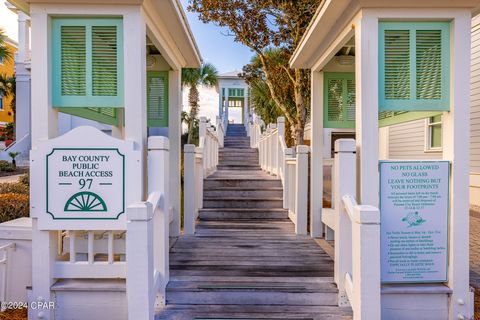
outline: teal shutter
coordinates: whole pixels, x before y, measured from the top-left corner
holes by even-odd
[[[446,22],[379,22],[379,111],[449,111],[449,72],[450,54],[449,50],[450,44],[450,24]]]
[[[52,61],[57,62],[53,64],[52,76],[53,84],[53,106],[60,108],[118,108],[123,107],[123,23],[121,18],[53,18],[52,23]]]
[[[168,127],[168,71],[149,71],[147,74],[147,122],[149,127]]]
[[[324,128],[355,128],[355,79],[353,73],[324,73]]]

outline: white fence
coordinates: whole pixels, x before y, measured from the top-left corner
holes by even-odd
[[[215,171],[218,163],[218,151],[223,145],[223,138],[224,132],[223,123],[217,121],[218,125],[216,130],[208,124],[205,117],[201,117],[199,131],[199,147],[188,144],[184,146],[184,234],[191,235],[195,234],[195,222],[198,217],[199,209],[203,207],[203,179]]]
[[[261,131],[260,123],[257,121],[250,126],[250,136],[251,146],[259,149],[259,155],[260,165],[263,170],[280,178],[283,186],[283,205],[284,209],[288,209],[289,217],[295,224],[295,229],[297,234],[307,234],[307,215],[308,193],[308,157],[309,147],[303,145],[297,146],[296,150],[287,147],[285,141],[285,118],[279,117],[276,125],[269,125],[264,133],[260,135]]]
[[[335,151],[333,183],[333,201],[331,209],[323,208],[322,221],[333,232],[335,243],[334,271],[335,281],[339,290],[339,306],[345,306],[350,304],[354,312],[354,319],[380,319],[380,214],[378,208],[357,204],[355,199],[356,191],[356,166],[355,141],[351,139],[340,139],[335,142]]]
[[[169,209],[168,197],[169,187],[169,142],[167,138],[153,136],[148,138],[148,201],[127,204],[127,221],[124,230],[65,230],[37,231],[34,235],[38,239],[32,244],[41,246],[55,254],[45,254],[45,263],[36,265],[34,275],[44,278],[46,283],[53,283],[55,279],[125,279],[129,319],[154,319],[155,309],[165,304],[165,291],[169,278],[169,227],[173,219]],[[36,318],[41,315],[29,314],[29,318]],[[48,319],[53,317],[45,315],[41,316]],[[38,261],[38,257],[33,260]]]

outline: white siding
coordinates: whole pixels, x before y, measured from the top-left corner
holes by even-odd
[[[471,172],[480,173],[480,16],[476,16],[472,22],[472,57],[471,62],[472,66],[471,85],[471,144],[470,148],[471,152],[471,158],[470,162],[471,168]]]
[[[389,129],[389,159],[396,159],[438,159],[442,158],[442,152],[425,152],[425,120],[421,119],[392,126]]]

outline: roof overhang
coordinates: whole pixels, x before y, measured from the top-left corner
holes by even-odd
[[[420,1],[416,0],[388,1],[382,0],[323,0],[318,9],[290,60],[291,67],[308,69],[312,67],[321,56],[323,52],[337,37],[342,32],[361,9],[372,8],[389,8],[393,9],[408,8],[414,9],[421,8],[462,8],[469,9],[474,14],[480,12],[480,0],[424,0]]]
[[[145,6],[148,1],[149,8],[153,8],[156,17],[158,17],[166,27],[165,29],[168,34],[168,38],[173,39],[172,43],[177,47],[175,51],[183,57],[179,60],[183,62],[181,67],[187,67],[196,68],[200,66],[202,60],[199,50],[192,33],[185,14],[179,0],[103,0],[99,1],[93,0],[7,0],[13,5],[28,15],[30,10],[30,4],[75,4],[98,5],[110,5],[114,6],[121,5],[130,5]]]

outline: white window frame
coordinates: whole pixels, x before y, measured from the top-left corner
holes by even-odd
[[[441,119],[439,122],[431,122],[431,117],[426,118],[425,121],[425,139],[424,152],[429,153],[438,153],[443,151],[443,136],[442,134],[441,141],[441,147],[432,147],[432,126],[440,124],[440,125],[443,131],[443,115]]]

